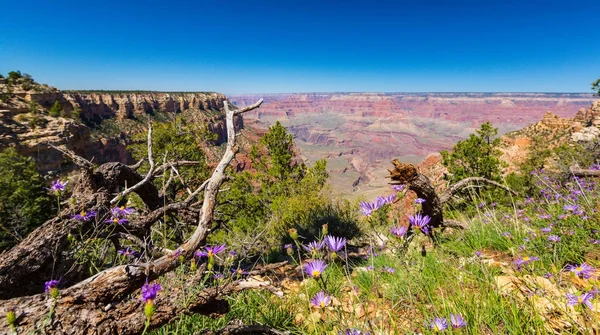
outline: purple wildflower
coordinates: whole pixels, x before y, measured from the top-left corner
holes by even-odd
[[[579,209],[579,206],[577,205],[567,205],[563,206],[563,209],[569,211],[573,212]]]
[[[508,237],[507,238],[513,237],[512,236],[510,232],[503,232],[500,234],[504,237]]]
[[[426,202],[426,200],[422,198],[418,198],[414,200],[415,204],[422,204]]]
[[[395,272],[395,269],[391,267],[385,266],[384,265],[384,270],[389,273],[390,273],[390,274]]]
[[[315,260],[310,262],[309,262],[305,265],[304,270],[309,276],[315,278],[319,278],[327,267],[327,265],[324,261],[320,260]]]
[[[119,225],[127,224],[129,221],[128,219],[116,217],[112,217],[104,221],[106,223],[120,224]]]
[[[134,213],[135,210],[132,208],[127,208],[124,206],[119,206],[121,207],[116,207],[111,209],[111,213],[113,216],[122,217]]]
[[[359,330],[352,328],[350,328],[339,332],[338,335],[370,335],[370,333],[369,332],[363,333]]]
[[[486,204],[486,202],[481,202],[483,203],[480,203],[476,206],[479,208],[483,208]]]
[[[561,238],[559,236],[555,235],[551,235],[549,236],[548,236],[547,240],[550,242],[557,243],[561,241]]]
[[[224,274],[220,273],[216,273],[213,275],[213,279],[217,280],[218,281],[222,280],[224,278]]]
[[[359,205],[361,210],[365,216],[369,216],[375,211],[379,209],[383,204],[380,204],[376,202],[375,203],[365,202],[360,202]]]
[[[551,215],[549,214],[542,214],[538,215],[538,218],[543,219],[550,219],[551,217]]]
[[[55,289],[58,287],[59,281],[57,280],[51,280],[46,282],[45,283],[45,292],[47,293],[54,289]]]
[[[429,230],[428,226],[427,226],[431,219],[428,215],[423,216],[419,213],[418,213],[413,216],[409,216],[409,222],[413,228],[417,229],[424,233],[424,234],[428,234]]]
[[[72,216],[72,220],[73,219],[80,221],[88,221],[92,218],[96,216],[97,212],[93,211],[85,212],[87,211],[81,211],[81,212],[77,214]]]
[[[232,274],[238,277],[249,274],[247,271],[241,268],[235,269],[232,268],[231,270]]]
[[[405,185],[392,185],[392,189],[395,191],[399,192],[403,190],[405,187]]]
[[[321,291],[317,293],[316,293],[314,297],[312,298],[311,302],[313,306],[323,308],[331,304],[331,297],[324,292],[325,291]]]
[[[574,306],[579,304],[583,304],[587,306],[592,311],[594,307],[591,301],[594,297],[594,294],[590,293],[589,291],[578,296],[574,294],[568,293],[566,294],[567,302],[567,306]]]
[[[591,277],[595,270],[595,268],[590,265],[586,263],[582,263],[581,265],[567,265],[566,270],[571,272],[575,274],[577,276],[582,278],[587,279]]]
[[[553,230],[552,229],[551,227],[546,227],[542,228],[539,230],[543,233],[549,233]]]
[[[520,270],[521,266],[526,265],[532,262],[532,261],[536,261],[540,259],[537,257],[533,257],[525,256],[521,258],[514,261],[514,264],[518,267],[516,268]]]
[[[61,180],[51,181],[51,187],[48,189],[52,192],[58,195],[60,193],[64,191],[68,182],[69,181],[62,182]]]
[[[462,315],[458,314],[450,314],[450,321],[452,328],[458,329],[459,328],[463,328],[467,326],[467,325],[466,321]]]
[[[408,230],[409,229],[405,226],[401,226],[399,227],[395,226],[391,228],[391,230],[392,234],[399,238],[403,238],[406,234]]]
[[[435,332],[441,332],[447,329],[448,327],[448,323],[446,319],[444,318],[436,317],[429,325],[430,329],[431,329]]]
[[[123,256],[130,257],[134,257],[136,258],[140,256],[140,253],[135,250],[128,247],[127,248],[118,250],[118,254]]]
[[[149,284],[147,279],[146,282],[142,287],[141,289],[142,299],[143,299],[145,303],[147,303],[156,299],[156,294],[157,296],[158,291],[162,290],[162,287],[157,283]]]
[[[544,275],[543,277],[547,279],[549,279],[555,276],[553,274],[548,272],[549,273],[544,274]]]
[[[197,251],[195,254],[196,257],[201,258],[205,257],[210,258],[214,257],[217,254],[225,250],[226,246],[225,244],[221,244],[223,245],[211,246],[205,246],[205,251]]]
[[[325,237],[325,243],[329,249],[333,252],[336,252],[341,250],[346,244],[346,239],[342,237],[338,237],[330,236],[329,235]]]
[[[382,202],[384,204],[389,204],[393,203],[393,202],[396,198],[397,197],[396,194],[392,194],[388,196],[386,196],[378,197],[376,201],[378,202]]]
[[[316,252],[322,249],[324,245],[325,242],[323,241],[313,241],[306,245],[302,245],[303,248],[308,252]]]

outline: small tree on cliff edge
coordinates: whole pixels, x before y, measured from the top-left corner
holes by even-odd
[[[591,89],[596,92],[595,96],[600,96],[600,78],[593,82],[591,88]]]
[[[499,158],[501,153],[498,149],[500,142],[500,138],[494,138],[497,134],[498,129],[493,127],[490,122],[485,122],[475,134],[471,134],[467,139],[458,142],[453,148],[452,152],[442,151],[443,165],[448,168],[449,174],[448,179],[453,183],[468,177],[482,177],[496,181],[500,179],[500,174],[501,162]]]
[[[49,111],[49,115],[53,117],[60,117],[63,111],[62,106],[57,99]]]

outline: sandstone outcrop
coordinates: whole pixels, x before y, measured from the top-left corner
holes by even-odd
[[[0,84],[2,99],[0,103],[0,150],[12,145],[22,154],[33,157],[37,160],[39,168],[43,173],[63,169],[63,156],[55,150],[48,147],[48,143],[67,148],[96,163],[115,161],[132,164],[132,158],[125,148],[133,132],[144,128],[145,124],[140,123],[137,129],[118,129],[119,133],[104,137],[100,131],[93,137],[90,130],[100,125],[105,120],[134,120],[141,116],[150,116],[160,113],[174,114],[186,111],[195,111],[193,118],[208,123],[208,130],[217,135],[216,145],[226,140],[226,132],[223,115],[219,111],[226,97],[222,94],[209,92],[203,93],[109,92],[64,92],[32,82],[31,87],[26,90],[14,85],[9,88],[5,82]],[[64,112],[59,116],[49,116],[48,111],[57,101]],[[243,128],[243,120],[239,115],[235,121],[237,130]]]

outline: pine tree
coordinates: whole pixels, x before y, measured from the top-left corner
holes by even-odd
[[[63,111],[62,106],[57,99],[49,111],[49,115],[52,117],[59,117]]]

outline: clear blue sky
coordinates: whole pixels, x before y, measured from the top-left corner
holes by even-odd
[[[313,0],[253,1],[202,0],[188,1],[123,1],[20,0],[3,2],[0,24],[0,73],[16,70],[32,74],[36,80],[65,89],[122,89],[212,91],[227,93],[244,93],[342,91],[477,91],[590,92],[590,83],[600,76],[600,1],[496,1],[488,0],[466,1],[352,1]]]

